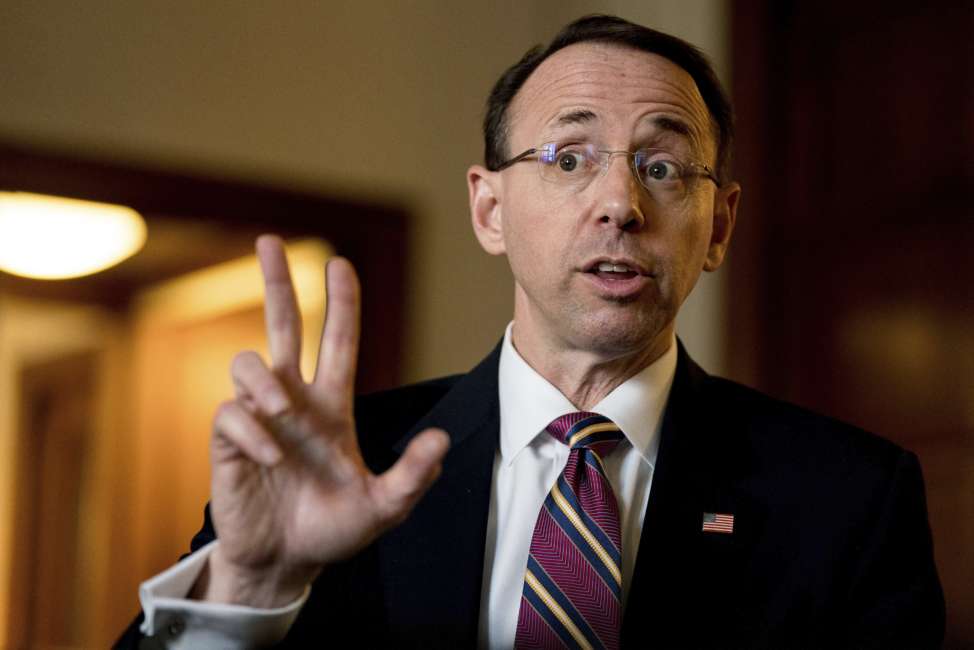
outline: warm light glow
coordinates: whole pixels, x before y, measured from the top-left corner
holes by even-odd
[[[240,310],[263,305],[263,282],[257,255],[250,255],[201,269],[158,284],[141,292],[136,301],[137,311],[144,315],[151,315],[154,322],[171,324],[188,323],[214,318]],[[299,307],[303,312],[323,308],[325,293],[325,265],[334,252],[327,243],[318,239],[304,239],[285,243],[286,252]]]
[[[146,239],[146,226],[140,215],[129,207],[22,192],[0,192],[0,270],[20,276],[41,279],[64,279],[92,274],[113,266],[140,250]]]
[[[140,292],[135,301],[136,320],[145,326],[165,329],[184,328],[262,307],[264,296],[262,277],[257,257],[250,255],[189,273],[153,286]],[[317,239],[304,239],[286,243],[286,250],[302,320],[302,352],[300,366],[304,377],[311,377],[314,373],[326,299],[325,265],[334,252],[327,242]],[[232,356],[230,352],[214,366],[218,383],[226,376],[226,364]],[[259,330],[249,347],[260,350],[264,334]]]

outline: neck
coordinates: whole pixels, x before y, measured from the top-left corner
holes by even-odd
[[[659,359],[669,348],[673,340],[673,323],[669,325],[645,346],[635,350],[617,354],[607,354],[568,345],[559,345],[550,341],[532,338],[529,332],[520,332],[516,321],[512,331],[512,343],[523,359],[535,370],[551,383],[579,410],[589,410],[621,384]]]

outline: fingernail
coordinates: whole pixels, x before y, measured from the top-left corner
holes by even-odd
[[[260,452],[265,463],[269,465],[275,465],[281,460],[282,456],[281,452],[274,444],[266,443],[261,445]]]
[[[451,443],[449,436],[444,432],[439,432],[438,436],[439,440],[436,440],[436,437],[433,437],[431,442],[427,444],[429,452],[436,453],[442,453],[449,450]]]

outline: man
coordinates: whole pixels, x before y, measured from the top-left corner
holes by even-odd
[[[595,16],[571,23],[545,50],[533,50],[501,77],[490,96],[485,124],[486,164],[467,171],[473,231],[487,253],[507,256],[515,279],[515,316],[501,344],[472,372],[354,400],[352,390],[358,339],[358,290],[353,269],[341,258],[328,265],[328,309],[316,376],[306,384],[298,373],[299,319],[281,243],[271,236],[257,241],[265,281],[270,367],[254,353],[238,354],[231,367],[237,396],[221,407],[213,423],[211,504],[190,558],[143,585],[144,632],[174,646],[251,644],[455,647],[845,647],[936,647],[943,635],[943,598],[933,561],[919,466],[914,456],[883,440],[703,373],[674,339],[675,315],[701,273],[720,267],[733,229],[741,188],[727,179],[731,137],[731,110],[705,58],[683,41],[610,17]],[[134,643],[139,633],[133,625],[122,643]]]

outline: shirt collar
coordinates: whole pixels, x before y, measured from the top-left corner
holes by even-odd
[[[522,449],[526,447],[557,417],[578,410],[562,393],[529,365],[514,348],[511,337],[513,321],[506,328],[499,361],[500,449],[503,463],[510,465]],[[674,337],[666,352],[654,362],[616,388],[591,409],[616,423],[632,445],[649,464],[655,465],[662,414],[673,382],[677,360],[677,348]]]

